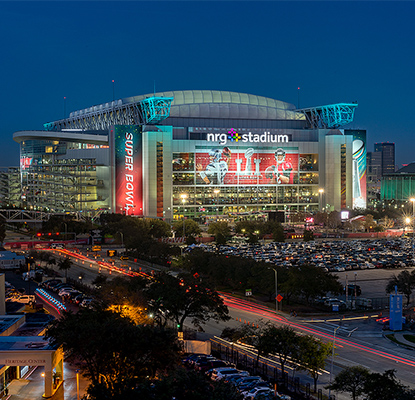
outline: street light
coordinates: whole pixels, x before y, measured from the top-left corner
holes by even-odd
[[[185,237],[185,218],[184,211],[185,203],[187,198],[187,194],[186,193],[182,193],[180,196],[182,200],[183,206],[183,237]]]
[[[77,400],[80,400],[79,385],[79,370],[76,370],[76,376],[77,392]]]
[[[122,232],[119,232],[121,236],[121,240],[122,242],[121,245],[123,249],[124,246],[124,237]]]
[[[220,192],[220,190],[219,189],[215,189],[214,192],[216,195],[216,223],[218,220],[218,195]]]
[[[322,212],[322,196],[324,192],[324,190],[325,189],[321,188],[318,190],[319,194],[319,212]]]
[[[406,237],[407,230],[407,226],[410,224],[411,220],[408,216],[405,220],[405,234],[404,236]]]
[[[333,336],[332,350],[331,365],[330,369],[329,386],[329,390],[328,399],[331,400],[331,390],[332,378],[333,370],[334,354],[335,342],[336,334],[337,330],[342,326],[339,325],[338,327],[334,329]]]
[[[412,265],[414,262],[415,255],[414,238],[414,233],[415,215],[415,198],[410,198],[410,202],[411,201],[413,206],[412,219]]]
[[[268,269],[270,269],[274,270],[275,276],[275,306],[277,313],[278,311],[278,301],[277,296],[278,298],[277,285],[277,271],[276,269],[272,267],[268,267]]]

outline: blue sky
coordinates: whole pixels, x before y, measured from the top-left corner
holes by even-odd
[[[115,79],[115,97],[120,98],[153,92],[154,80],[158,91],[196,89],[228,90],[262,95],[297,104],[297,87],[300,87],[300,106],[304,107],[343,102],[359,101],[354,123],[346,127],[367,129],[369,151],[373,150],[373,143],[383,141],[395,142],[397,165],[415,161],[412,144],[415,83],[415,32],[413,28],[415,2],[312,2],[237,1],[219,2],[132,2],[35,2],[8,2],[0,1],[1,83],[1,113],[0,136],[2,140],[1,166],[18,165],[18,146],[12,139],[13,131],[43,128],[43,123],[63,118],[65,95],[67,112],[113,100],[112,80]]]

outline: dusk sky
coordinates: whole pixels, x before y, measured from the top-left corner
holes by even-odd
[[[226,2],[157,2],[79,2],[8,2],[0,1],[1,78],[1,118],[0,133],[2,141],[1,166],[17,166],[19,162],[18,145],[12,138],[14,131],[43,129],[43,123],[63,118],[66,96],[66,113],[113,100],[112,80],[115,79],[115,98],[121,98],[153,92],[155,81],[156,91],[204,89],[242,92],[270,97],[298,105],[297,88],[300,87],[300,107],[358,101],[354,122],[344,127],[367,129],[368,151],[373,151],[373,142],[389,141],[396,143],[396,162],[398,166],[415,161],[412,135],[415,129],[412,115],[415,95],[415,59],[414,2],[327,2],[230,1]]]

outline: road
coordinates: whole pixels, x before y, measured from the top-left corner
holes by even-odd
[[[389,369],[395,369],[397,377],[406,385],[415,387],[415,351],[399,347],[383,337],[381,327],[374,320],[363,319],[343,320],[342,326],[337,332],[335,355],[333,366],[333,377],[345,366],[361,365],[366,367],[372,371],[381,373]],[[281,313],[277,314],[252,302],[244,300],[239,300],[226,296],[225,301],[229,309],[232,320],[225,324],[217,324],[210,321],[205,327],[205,331],[210,335],[220,335],[225,326],[238,327],[245,322],[256,323],[269,320],[278,325],[288,325],[299,331],[315,335],[325,341],[333,342],[333,332],[340,322],[335,317],[322,320],[293,318]],[[357,270],[357,282],[362,288],[362,296],[369,297],[376,297],[385,296],[384,286],[391,275],[398,274],[400,270],[377,270]],[[109,270],[101,267],[101,272],[96,262],[86,262],[78,259],[68,273],[71,278],[76,278],[83,271],[85,282],[92,282],[98,273],[110,274]],[[325,370],[319,379],[319,387],[322,388],[329,383],[330,359]],[[346,279],[346,274],[352,275],[354,280],[354,271],[337,273],[341,281]],[[301,380],[312,383],[310,378],[301,373]],[[336,399],[348,399],[348,396],[337,393]],[[359,328],[348,337],[348,333],[352,332],[355,328]]]

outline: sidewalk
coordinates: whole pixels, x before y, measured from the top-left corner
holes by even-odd
[[[40,400],[45,398],[41,396],[44,394],[44,380],[41,375],[43,371],[43,367],[38,367],[28,372],[24,378],[20,379],[16,379],[11,382],[8,387],[9,391],[8,396],[3,398],[3,400]],[[64,364],[64,375],[65,379],[56,392],[51,398],[53,400],[76,400],[77,398],[76,374],[73,368],[66,364]],[[86,394],[86,388],[89,383],[80,376],[79,383],[80,398]]]
[[[414,337],[415,339],[415,334],[414,336],[413,332],[405,331],[401,331],[403,332],[395,332],[394,335],[395,339],[406,346],[415,350],[415,343],[407,340],[405,339],[404,335],[410,335]]]

